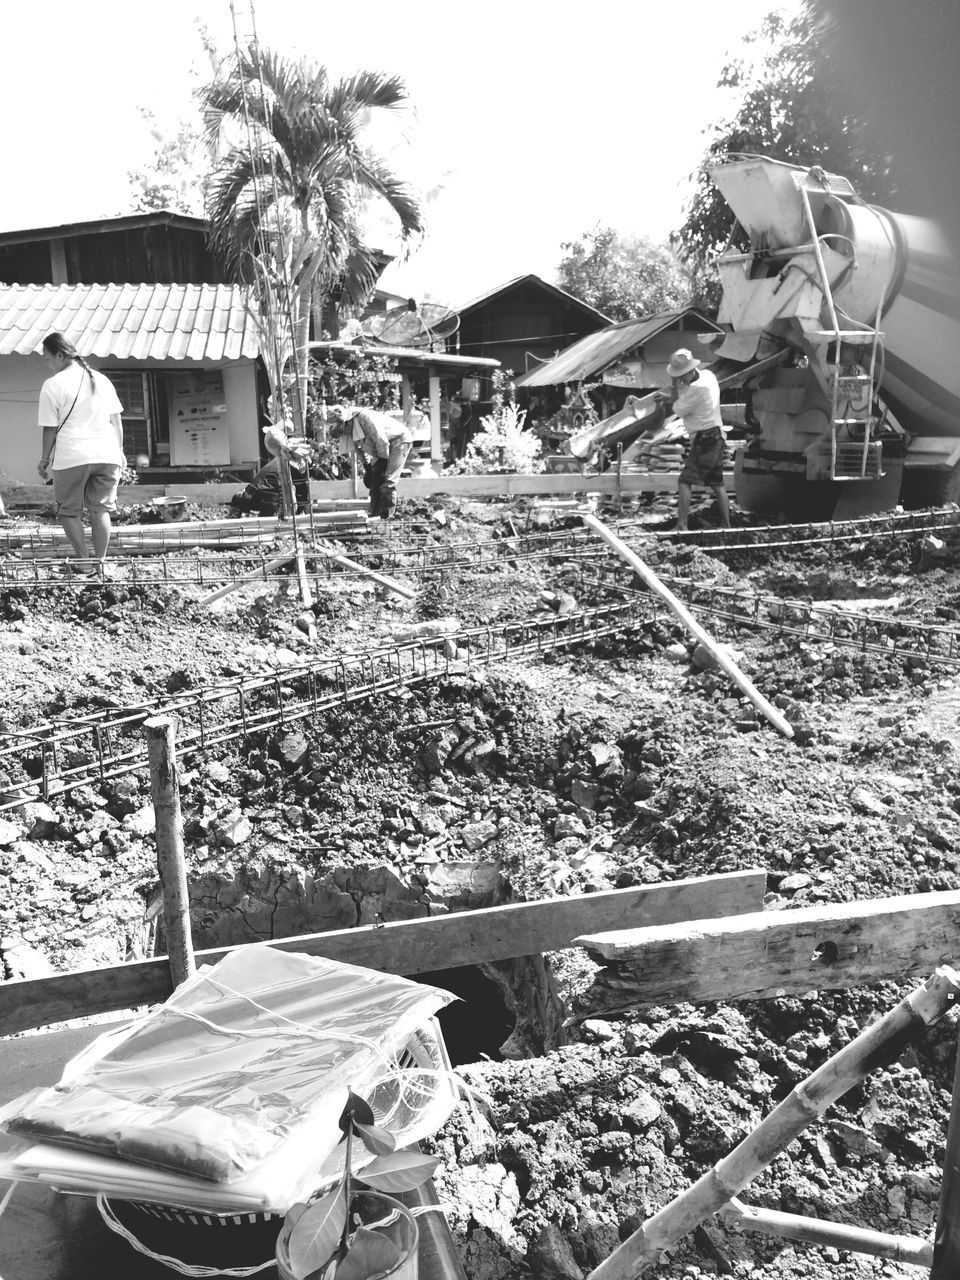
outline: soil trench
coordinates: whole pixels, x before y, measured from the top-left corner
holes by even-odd
[[[104,585],[0,589],[0,933],[3,978],[31,976],[151,955],[158,947],[158,900],[149,781],[141,768],[58,790],[58,773],[94,760],[79,737],[49,757],[31,744],[86,717],[109,716],[394,642],[444,618],[458,626],[430,638],[450,660],[433,675],[218,743],[216,709],[207,711],[209,740],[180,761],[194,944],[200,948],[753,868],[767,872],[767,910],[960,888],[960,777],[957,766],[960,677],[952,662],[915,645],[869,648],[788,629],[789,609],[764,614],[764,628],[697,614],[796,731],[792,742],[777,734],[662,610],[612,633],[490,661],[473,661],[462,633],[537,618],[553,627],[612,596],[594,569],[607,551],[545,538],[576,518],[516,502],[484,503],[409,504],[397,526],[337,541],[337,548],[415,589],[412,600],[345,571],[318,576],[308,620],[292,577],[251,584],[207,607],[198,602],[212,587],[131,579],[121,555]],[[582,950],[434,976],[461,996],[445,1032],[476,1103],[455,1115],[431,1145],[445,1160],[436,1181],[470,1280],[585,1276],[631,1231],[729,1151],[798,1083],[916,984],[892,982],[750,1003],[670,1005],[562,1025],[595,971]],[[950,1018],[847,1095],[742,1193],[746,1203],[933,1240],[957,1033]],[[667,582],[726,587],[951,631],[960,623],[960,576],[949,544],[932,556],[919,534],[713,553],[656,535],[662,509],[600,513]],[[743,1233],[714,1218],[666,1254],[657,1276],[902,1277],[918,1274],[906,1264]],[[500,542],[506,550],[470,564],[447,547]],[[546,535],[539,552],[509,542],[518,529]],[[268,559],[283,547],[283,533],[261,549]]]

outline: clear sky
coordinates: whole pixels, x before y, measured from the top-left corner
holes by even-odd
[[[686,0],[682,5],[638,0],[490,0],[480,6],[433,0],[403,4],[393,0],[256,0],[255,17],[260,43],[292,56],[306,55],[340,73],[366,67],[400,74],[408,84],[413,108],[387,138],[395,168],[428,195],[428,235],[408,262],[389,267],[382,285],[403,294],[427,295],[456,306],[516,275],[534,272],[552,281],[563,243],[599,223],[662,240],[681,220],[688,179],[705,148],[704,129],[728,109],[731,101],[714,89],[724,59],[771,8],[797,9],[800,0]],[[1,229],[53,225],[131,211],[127,171],[146,165],[155,146],[137,108],[147,108],[168,129],[190,111],[191,89],[210,73],[197,28],[198,19],[223,51],[233,47],[230,0],[166,0],[151,6],[128,0],[47,0],[15,5],[9,0],[4,12],[4,72],[0,82]],[[248,29],[249,4],[236,0],[239,25]]]

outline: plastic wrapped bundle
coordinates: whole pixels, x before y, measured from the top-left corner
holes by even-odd
[[[169,1203],[191,1203],[184,1186],[218,1183],[241,1203],[282,1203],[334,1156],[340,1135],[337,1123],[349,1089],[385,1098],[384,1122],[391,1124],[430,1111],[440,1124],[456,1100],[444,1067],[433,1071],[405,1070],[397,1058],[438,1008],[453,998],[448,992],[363,968],[269,949],[246,947],[186,981],[167,1002],[117,1035],[104,1036],[68,1066],[59,1085],[25,1095],[0,1112],[0,1124],[7,1132],[33,1139],[43,1149],[69,1147],[89,1154],[101,1173],[88,1189],[100,1189],[109,1170],[114,1195],[128,1165],[131,1196],[149,1197],[146,1189],[157,1180],[142,1167],[165,1171],[182,1190],[162,1198]],[[21,1177],[38,1163],[20,1156]],[[219,1193],[212,1187],[198,1201],[209,1204]],[[64,1152],[63,1166],[75,1168],[77,1159]]]

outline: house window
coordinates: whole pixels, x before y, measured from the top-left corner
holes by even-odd
[[[158,455],[166,454],[169,460],[169,433],[166,410],[166,399],[163,375],[151,371],[105,368],[103,372],[114,386],[123,409],[122,419],[124,452],[131,464],[136,457],[146,457],[152,464],[158,460]]]

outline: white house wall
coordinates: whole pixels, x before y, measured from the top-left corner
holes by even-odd
[[[0,473],[9,479],[26,484],[37,484],[37,468],[41,448],[41,433],[37,425],[39,391],[48,373],[40,355],[9,355],[0,357]],[[91,358],[89,362],[93,368],[139,369],[163,372],[186,368],[222,369],[227,415],[231,466],[257,466],[260,458],[260,435],[257,418],[256,367],[252,361],[242,361],[226,364],[199,362],[142,362]]]

